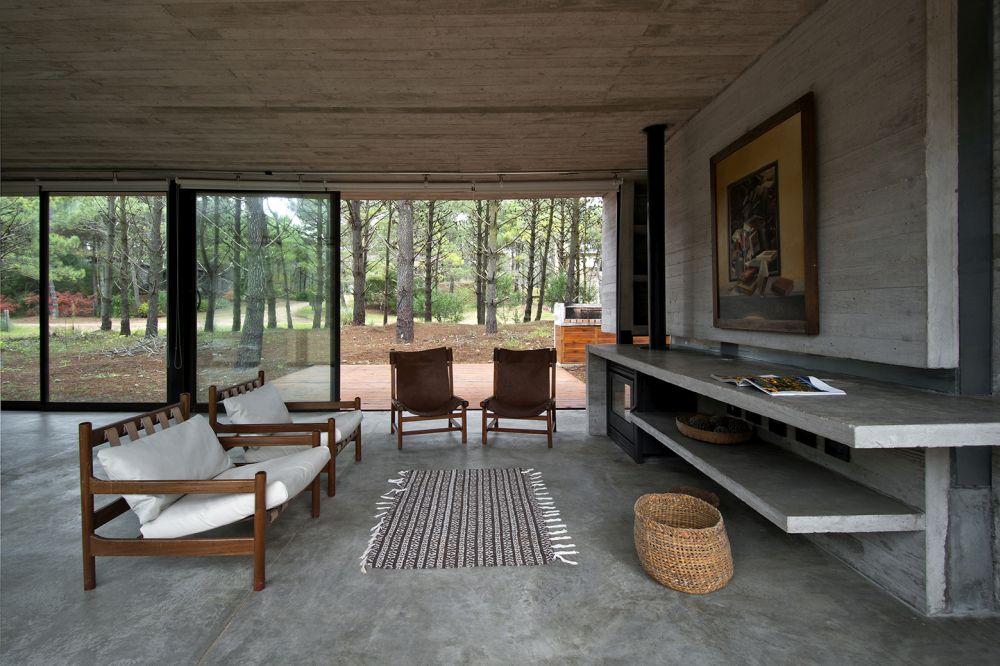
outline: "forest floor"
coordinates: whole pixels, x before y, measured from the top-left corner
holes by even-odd
[[[83,328],[74,333],[59,332],[50,338],[50,396],[53,401],[78,402],[161,402],[166,394],[164,330],[155,345],[142,338],[142,326],[135,326],[137,335],[128,338]],[[497,334],[486,334],[481,325],[458,323],[432,323],[417,321],[415,325],[415,340],[411,343],[398,343],[395,339],[395,326],[343,326],[341,337],[341,358],[344,365],[386,364],[390,349],[415,350],[444,346],[453,347],[456,363],[490,363],[494,346],[521,349],[553,346],[553,330],[551,321],[510,324],[502,324]],[[39,396],[38,347],[37,328],[16,325],[17,335],[0,335],[0,400],[37,400]],[[277,329],[265,330],[262,367],[272,379],[309,365],[329,363],[329,338],[327,329]],[[253,370],[232,368],[241,334],[228,331],[198,333],[199,399],[203,400],[209,383],[231,384],[253,374]],[[582,381],[586,381],[585,366],[566,369]]]

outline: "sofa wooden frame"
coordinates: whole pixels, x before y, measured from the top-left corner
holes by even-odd
[[[265,545],[266,529],[286,507],[287,503],[269,510],[266,506],[266,471],[257,472],[253,479],[200,480],[110,481],[94,477],[94,449],[103,444],[120,445],[123,435],[133,441],[156,431],[156,425],[164,429],[190,418],[190,396],[185,392],[177,403],[96,428],[89,422],[79,423],[79,440],[84,591],[96,588],[96,556],[253,556],[253,591],[259,591],[265,588]],[[95,531],[131,509],[123,496],[95,510],[95,495],[156,494],[194,494],[249,493],[254,494],[253,535],[248,537],[189,537],[167,538],[114,538],[98,535]],[[308,433],[278,436],[265,434],[254,439],[256,445],[303,445],[320,446],[320,432],[316,430]],[[312,518],[320,516],[320,474],[310,484]],[[236,437],[218,437],[225,449],[243,445],[244,440]]]
[[[556,408],[555,404],[556,396],[556,349],[550,349],[551,355],[549,362],[550,395],[553,405],[542,414],[534,416],[504,417],[520,421],[545,421],[545,429],[513,428],[500,426],[500,415],[487,409],[485,400],[481,403],[482,415],[482,445],[486,447],[488,439],[488,432],[501,432],[525,434],[543,434],[547,436],[547,448],[553,448],[553,433],[557,431]],[[497,354],[499,350],[495,348],[493,366],[493,396],[495,396],[498,383],[498,367]]]
[[[327,465],[327,496],[334,497],[336,492],[336,457],[346,446],[347,442],[353,441],[355,445],[355,463],[362,460],[362,437],[360,423],[354,434],[346,438],[339,448],[336,439],[336,419],[328,418],[325,422],[282,424],[224,424],[218,422],[219,404],[228,397],[246,394],[264,385],[265,381],[264,370],[259,370],[256,378],[223,388],[210,385],[208,392],[208,407],[209,423],[216,433],[236,436],[266,432],[271,433],[286,433],[309,432],[318,428],[327,434],[327,443],[330,453],[330,460]],[[290,412],[309,412],[355,410],[361,411],[361,400],[359,396],[350,401],[312,401],[284,402],[286,409]],[[243,439],[239,445],[247,447],[247,440]],[[251,445],[257,446],[256,436]]]
[[[405,410],[397,398],[397,378],[396,355],[402,353],[395,350],[390,350],[391,393],[390,408],[390,434],[396,433],[397,439],[397,449],[403,449],[403,436],[451,432],[460,432],[462,444],[466,444],[468,436],[467,419],[468,402],[464,401],[460,406],[444,414],[428,416],[413,415],[404,417]],[[447,420],[447,426],[443,427],[404,431],[404,424],[409,423],[439,420]],[[454,396],[453,355],[451,348],[447,348],[447,365],[450,391]],[[456,417],[461,421],[460,425],[455,422]]]

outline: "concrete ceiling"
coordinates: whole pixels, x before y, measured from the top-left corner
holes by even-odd
[[[89,169],[173,173],[240,171],[311,172],[611,172],[645,167],[643,126],[664,121],[676,126],[703,106],[766,49],[823,0],[472,0],[290,1],[6,0],[0,10],[0,164],[5,176]]]

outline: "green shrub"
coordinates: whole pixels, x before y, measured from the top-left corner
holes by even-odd
[[[458,323],[463,320],[465,311],[468,309],[469,305],[463,297],[458,293],[452,293],[435,290],[432,294],[432,317],[439,322],[445,322]]]

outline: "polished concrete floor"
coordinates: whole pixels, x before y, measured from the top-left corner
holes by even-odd
[[[725,589],[706,596],[690,596],[661,587],[642,572],[632,546],[632,505],[639,495],[680,484],[713,485],[679,460],[659,459],[637,466],[606,438],[586,437],[584,412],[562,413],[554,449],[545,449],[544,439],[502,434],[485,450],[474,437],[466,448],[454,437],[413,438],[401,452],[388,437],[387,414],[366,414],[364,461],[355,465],[347,453],[340,455],[337,498],[323,498],[321,519],[311,520],[303,496],[270,528],[266,591],[250,592],[250,561],[244,558],[98,558],[98,589],[84,594],[81,579],[76,423],[89,418],[100,424],[114,415],[2,413],[2,518],[0,552],[0,660],[3,664],[388,663],[397,664],[510,663],[745,664],[1000,664],[1000,621],[979,619],[946,620],[922,618],[802,538],[784,534],[729,494],[719,491],[735,558],[736,577]],[[410,571],[360,571],[359,560],[374,521],[375,503],[399,469],[528,466],[541,470],[579,548],[579,565]],[[133,534],[137,524],[130,513],[116,521],[114,533]]]

